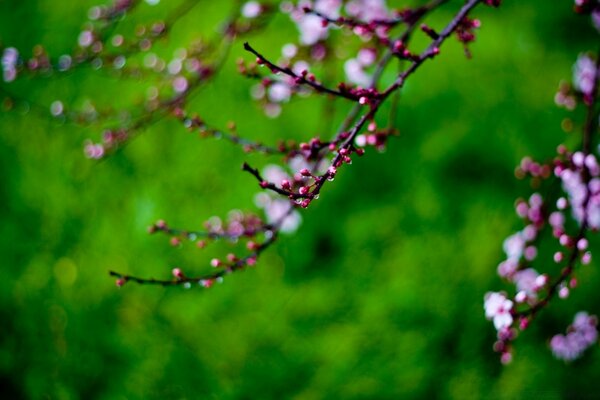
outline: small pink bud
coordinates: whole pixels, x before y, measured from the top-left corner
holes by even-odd
[[[529,319],[525,318],[521,318],[519,322],[519,327],[521,330],[525,330],[529,325]]]
[[[588,246],[588,240],[585,238],[581,238],[577,243],[577,248],[581,251],[586,250]]]
[[[196,245],[197,247],[202,249],[202,248],[206,247],[206,241],[202,240],[200,240],[196,242]]]
[[[115,283],[117,287],[121,287],[126,283],[125,279],[121,278],[118,278],[115,282]]]
[[[307,177],[311,176],[311,172],[306,168],[304,168],[299,171],[301,175]]]
[[[572,157],[572,161],[577,167],[581,167],[583,166],[585,157],[583,153],[581,152],[575,152]]]
[[[518,216],[522,218],[525,218],[528,214],[529,208],[526,202],[522,201],[520,201],[516,206],[516,211]]]
[[[174,268],[172,271],[173,276],[180,279],[183,278],[184,275],[180,268]]]
[[[568,297],[569,295],[569,288],[565,286],[564,286],[559,289],[558,294],[561,299],[564,299]]]
[[[563,155],[567,153],[567,149],[565,145],[564,144],[560,144],[562,145],[557,146],[557,153]]]
[[[541,288],[545,286],[547,284],[548,280],[548,276],[544,274],[537,276],[535,280],[535,284],[536,288]]]
[[[302,204],[300,204],[302,208],[306,208],[308,207],[310,203],[310,199],[305,199],[300,203]]]
[[[576,278],[574,277],[570,279],[569,283],[569,287],[572,289],[576,287],[578,282]]]
[[[214,280],[210,279],[204,279],[200,281],[200,284],[205,288],[209,288],[214,285]]]
[[[537,256],[537,248],[534,246],[527,246],[524,251],[524,256],[526,260],[530,261],[534,260]]]
[[[504,365],[510,364],[512,361],[512,354],[509,352],[506,352],[502,353],[500,361]]]
[[[499,340],[493,344],[493,348],[494,352],[501,352],[506,348],[506,344],[503,341]]]
[[[368,103],[368,99],[364,96],[361,96],[359,99],[359,104],[364,105]]]
[[[248,250],[257,250],[259,246],[256,242],[253,241],[249,241],[246,246]]]
[[[158,220],[155,225],[158,229],[165,229],[167,226],[166,222],[163,220]]]
[[[261,180],[260,185],[263,188],[267,188],[269,185],[270,184],[266,181],[262,181]]]
[[[181,240],[177,237],[172,237],[170,240],[170,244],[175,247],[181,244]]]
[[[587,251],[581,257],[581,262],[583,265],[587,265],[591,262],[592,256],[591,252]]]
[[[232,253],[228,253],[226,257],[229,262],[235,262],[237,259],[237,257]]]
[[[564,258],[564,256],[562,252],[558,251],[556,253],[555,251],[553,258],[555,263],[561,263]]]
[[[299,194],[304,195],[306,195],[309,191],[309,187],[305,186],[303,186],[299,188]]]
[[[566,234],[562,234],[559,239],[559,243],[563,246],[569,246],[571,241],[570,240],[569,236]]]
[[[289,181],[290,180],[285,179],[283,181],[282,179],[281,185],[282,189],[287,190],[291,190],[291,185]]]
[[[249,257],[248,259],[247,257],[246,263],[248,266],[252,266],[256,265],[256,257]]]
[[[210,263],[212,267],[216,267],[215,268],[220,266],[221,265],[221,261],[219,259],[215,258],[213,258]]]

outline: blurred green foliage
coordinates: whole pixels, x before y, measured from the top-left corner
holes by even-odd
[[[18,109],[0,111],[0,247],[2,262],[0,285],[0,385],[3,398],[100,399],[172,398],[177,399],[361,399],[434,398],[549,399],[597,397],[600,354],[596,348],[569,366],[553,359],[546,345],[550,335],[564,331],[576,310],[600,311],[598,263],[580,272],[581,285],[567,301],[555,302],[518,341],[513,364],[502,368],[491,347],[496,333],[483,314],[482,299],[485,291],[505,288],[496,275],[503,239],[520,225],[513,211],[514,198],[530,194],[528,185],[513,178],[513,168],[525,154],[547,160],[561,141],[577,145],[577,134],[565,137],[559,126],[567,113],[554,107],[553,96],[560,79],[569,79],[576,55],[598,45],[587,19],[573,15],[571,1],[534,0],[526,2],[506,1],[500,9],[480,8],[473,14],[483,21],[469,61],[458,43],[447,43],[438,59],[425,65],[408,83],[400,98],[396,124],[402,133],[382,155],[372,151],[345,169],[303,216],[304,221],[297,235],[285,237],[260,260],[258,268],[234,275],[212,290],[150,287],[131,284],[118,291],[107,271],[112,269],[144,276],[168,277],[174,265],[201,272],[212,255],[189,246],[174,250],[165,238],[145,235],[146,226],[163,217],[175,226],[197,228],[211,215],[225,216],[229,209],[252,210],[256,182],[239,170],[244,159],[261,166],[271,161],[216,140],[200,140],[172,121],[154,123],[141,136],[106,161],[93,162],[83,157],[82,142],[100,136],[99,126],[78,127]],[[332,121],[324,117],[322,98],[294,100],[277,120],[269,120],[249,98],[250,83],[235,72],[235,59],[247,56],[237,42],[219,78],[196,96],[190,108],[220,127],[233,118],[244,135],[271,143],[280,137],[305,139],[319,133],[327,138],[347,107],[338,102]],[[0,2],[0,45],[18,47],[25,56],[36,43],[43,43],[54,56],[72,49],[92,1],[4,0]],[[57,78],[27,78],[0,86],[47,108],[57,98],[69,105],[80,105],[87,99],[118,109],[143,95],[143,82],[124,81],[87,69]],[[205,1],[180,21],[162,46],[166,55],[199,33],[212,32],[231,5]],[[255,47],[273,55],[297,34],[285,14],[276,17],[264,34],[249,38]],[[174,4],[165,1],[156,7],[142,6],[126,27],[155,18]],[[433,16],[431,26],[442,27],[461,3],[456,0]]]

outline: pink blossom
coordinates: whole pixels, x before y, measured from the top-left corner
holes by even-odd
[[[93,159],[99,159],[103,157],[105,153],[105,150],[102,144],[95,144],[91,142],[86,142],[85,146],[84,147],[84,152],[87,157]]]
[[[90,30],[85,30],[80,33],[80,34],[78,38],[78,44],[82,47],[88,47],[92,44],[94,39],[93,34]]]
[[[522,256],[525,246],[525,241],[521,233],[518,232],[506,238],[503,244],[503,249],[506,254],[508,259],[518,259]]]
[[[2,56],[1,61],[3,72],[3,78],[5,82],[11,82],[16,78],[17,72],[16,68],[19,56],[17,49],[13,47],[5,48]]]
[[[589,95],[591,94],[596,74],[596,69],[594,61],[588,56],[582,53],[579,57],[576,63],[573,68],[573,84],[576,89],[584,94]]]
[[[351,58],[344,63],[344,69],[347,79],[351,82],[359,86],[366,87],[370,85],[371,80],[371,76],[364,71],[363,66],[357,59]]]
[[[260,4],[256,1],[247,1],[242,7],[242,8],[241,12],[244,17],[249,18],[254,18],[258,17],[261,13],[262,9]]]
[[[322,19],[315,15],[305,15],[296,23],[301,35],[300,40],[302,44],[309,46],[314,44],[321,40],[326,38],[328,34],[328,27],[324,27],[322,23]]]
[[[269,87],[267,93],[269,100],[275,103],[287,102],[290,98],[292,93],[290,88],[287,84],[280,82],[276,82]]]
[[[593,176],[595,172],[597,162],[594,156],[582,158],[581,162],[576,162],[574,155],[574,164],[580,163],[581,167],[574,166],[573,169],[567,168],[560,173],[560,177],[564,191],[568,194],[569,199],[568,203],[571,205],[573,218],[581,225],[585,217],[588,226],[593,229],[600,229],[600,179],[594,178],[586,185],[582,175],[586,168]]]
[[[297,210],[290,211],[290,201],[280,197],[273,197],[269,194],[262,192],[256,195],[255,200],[256,205],[264,210],[267,222],[271,224],[280,223],[280,231],[286,233],[292,233],[297,230],[301,222],[301,217]],[[271,182],[291,182],[292,180],[283,168],[276,165],[269,165],[264,168],[263,173],[264,178]],[[305,162],[299,163],[297,159],[293,164],[290,159],[290,167],[301,167],[300,169],[309,167]]]
[[[508,278],[514,274],[517,270],[519,264],[517,260],[513,259],[507,259],[499,264],[497,270],[497,272],[499,276],[504,278]]]
[[[553,353],[556,358],[566,361],[571,361],[580,357],[585,350],[597,342],[598,338],[597,325],[597,317],[588,315],[586,312],[578,312],[575,316],[573,324],[567,330],[567,335],[557,334],[551,339],[550,346]]]
[[[278,182],[290,179],[288,174],[279,166],[274,164],[270,164],[265,166],[263,170],[263,176],[267,181],[274,182]]]
[[[504,294],[495,292],[489,292],[485,295],[484,302],[484,306],[486,318],[493,319],[494,327],[499,330],[510,327],[513,322],[513,318],[511,312],[513,306],[513,302],[507,299]]]
[[[536,293],[539,288],[537,284],[537,279],[539,275],[535,269],[531,268],[527,268],[514,274],[513,280],[515,284],[518,291],[523,291],[530,297],[535,297]]]
[[[172,84],[173,88],[177,93],[181,93],[186,91],[188,87],[188,82],[186,78],[182,76],[178,76],[173,80]]]
[[[341,0],[317,0],[313,3],[312,1],[301,1],[296,9],[291,14],[292,19],[296,22],[297,27],[300,32],[300,41],[303,45],[310,46],[314,45],[319,41],[325,39],[328,35],[329,26],[324,26],[322,18],[313,14],[306,14],[303,10],[304,7],[312,8],[316,11],[322,14],[334,19],[338,18],[341,5]]]
[[[387,19],[390,17],[385,0],[351,0],[346,5],[346,12],[350,15],[364,22],[370,22],[374,20],[382,20]]]

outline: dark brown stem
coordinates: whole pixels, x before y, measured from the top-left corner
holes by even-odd
[[[201,284],[205,281],[213,281],[233,273],[238,270],[246,268],[249,264],[249,260],[256,260],[260,254],[276,241],[277,236],[274,231],[272,236],[264,242],[254,251],[248,255],[234,262],[220,266],[217,272],[202,275],[193,277],[188,277],[174,278],[170,280],[166,280],[151,278],[142,278],[135,276],[120,273],[113,271],[109,271],[109,275],[122,280],[121,285],[131,281],[140,284],[145,284],[167,286],[171,286],[182,285],[187,283],[192,284],[196,283]]]
[[[340,26],[344,26],[352,29],[359,26],[370,27],[374,26],[375,27],[383,26],[391,28],[399,24],[404,22],[408,22],[404,18],[400,17],[391,19],[375,19],[369,22],[364,22],[351,18],[346,17],[332,18],[320,12],[309,7],[306,7],[302,10],[307,14],[312,14],[317,16],[323,20],[329,23],[335,24]]]
[[[296,84],[309,86],[319,93],[324,93],[343,98],[355,101],[360,97],[354,94],[333,89],[324,86],[316,81],[311,79],[306,74],[299,75],[294,72],[288,67],[282,67],[270,61],[264,56],[257,51],[247,42],[244,43],[245,50],[255,55],[260,64],[265,65],[274,73],[280,72],[293,78]]]

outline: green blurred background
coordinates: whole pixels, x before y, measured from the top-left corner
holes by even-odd
[[[513,168],[525,154],[546,160],[566,137],[559,126],[568,113],[555,107],[552,99],[561,79],[570,79],[572,65],[579,53],[598,45],[588,19],[572,14],[572,1],[505,1],[501,9],[480,8],[473,14],[483,21],[469,61],[458,44],[450,41],[435,62],[428,62],[409,82],[402,95],[396,125],[402,133],[382,155],[372,151],[341,170],[338,178],[304,214],[299,233],[285,237],[264,255],[256,269],[239,273],[210,290],[128,285],[119,290],[106,272],[111,269],[144,276],[168,277],[175,264],[187,271],[205,271],[214,250],[201,251],[190,245],[172,249],[165,237],[146,235],[146,227],[160,217],[179,227],[198,228],[211,215],[225,216],[230,209],[252,210],[257,183],[239,170],[243,160],[258,166],[280,161],[247,154],[226,142],[199,139],[171,120],[153,124],[136,140],[103,163],[84,158],[81,146],[86,138],[99,138],[101,126],[77,127],[18,108],[0,113],[0,228],[2,264],[0,284],[0,385],[3,398],[60,399],[216,398],[220,399],[529,398],[539,399],[599,398],[600,353],[594,348],[580,360],[568,365],[553,359],[546,342],[555,333],[563,332],[577,310],[600,312],[598,261],[579,274],[581,285],[567,301],[555,302],[518,340],[513,364],[502,368],[491,348],[496,332],[483,315],[482,298],[486,291],[507,288],[496,275],[503,239],[521,226],[513,211],[514,199],[531,193],[527,183],[514,180]],[[327,137],[322,98],[295,99],[277,120],[269,120],[249,98],[251,83],[235,73],[235,59],[246,56],[237,42],[221,75],[194,98],[191,108],[219,127],[234,118],[243,135],[273,143],[279,137],[306,139],[317,133]],[[93,1],[0,0],[0,43],[16,47],[27,57],[35,44],[43,43],[54,56],[71,50]],[[61,78],[25,78],[2,87],[47,108],[56,98],[75,108],[91,98],[101,107],[120,108],[144,94],[145,84],[84,69]],[[211,32],[230,5],[204,1],[175,26],[163,48],[166,55],[201,32]],[[271,56],[298,35],[286,15],[278,15],[264,33],[247,39]],[[131,23],[157,19],[176,2],[164,2],[155,8],[143,4]],[[434,15],[430,23],[439,30],[461,3],[455,0]],[[342,119],[345,106],[338,102],[334,122]],[[537,266],[542,271],[550,259],[547,253]],[[576,133],[566,139],[577,144]]]

